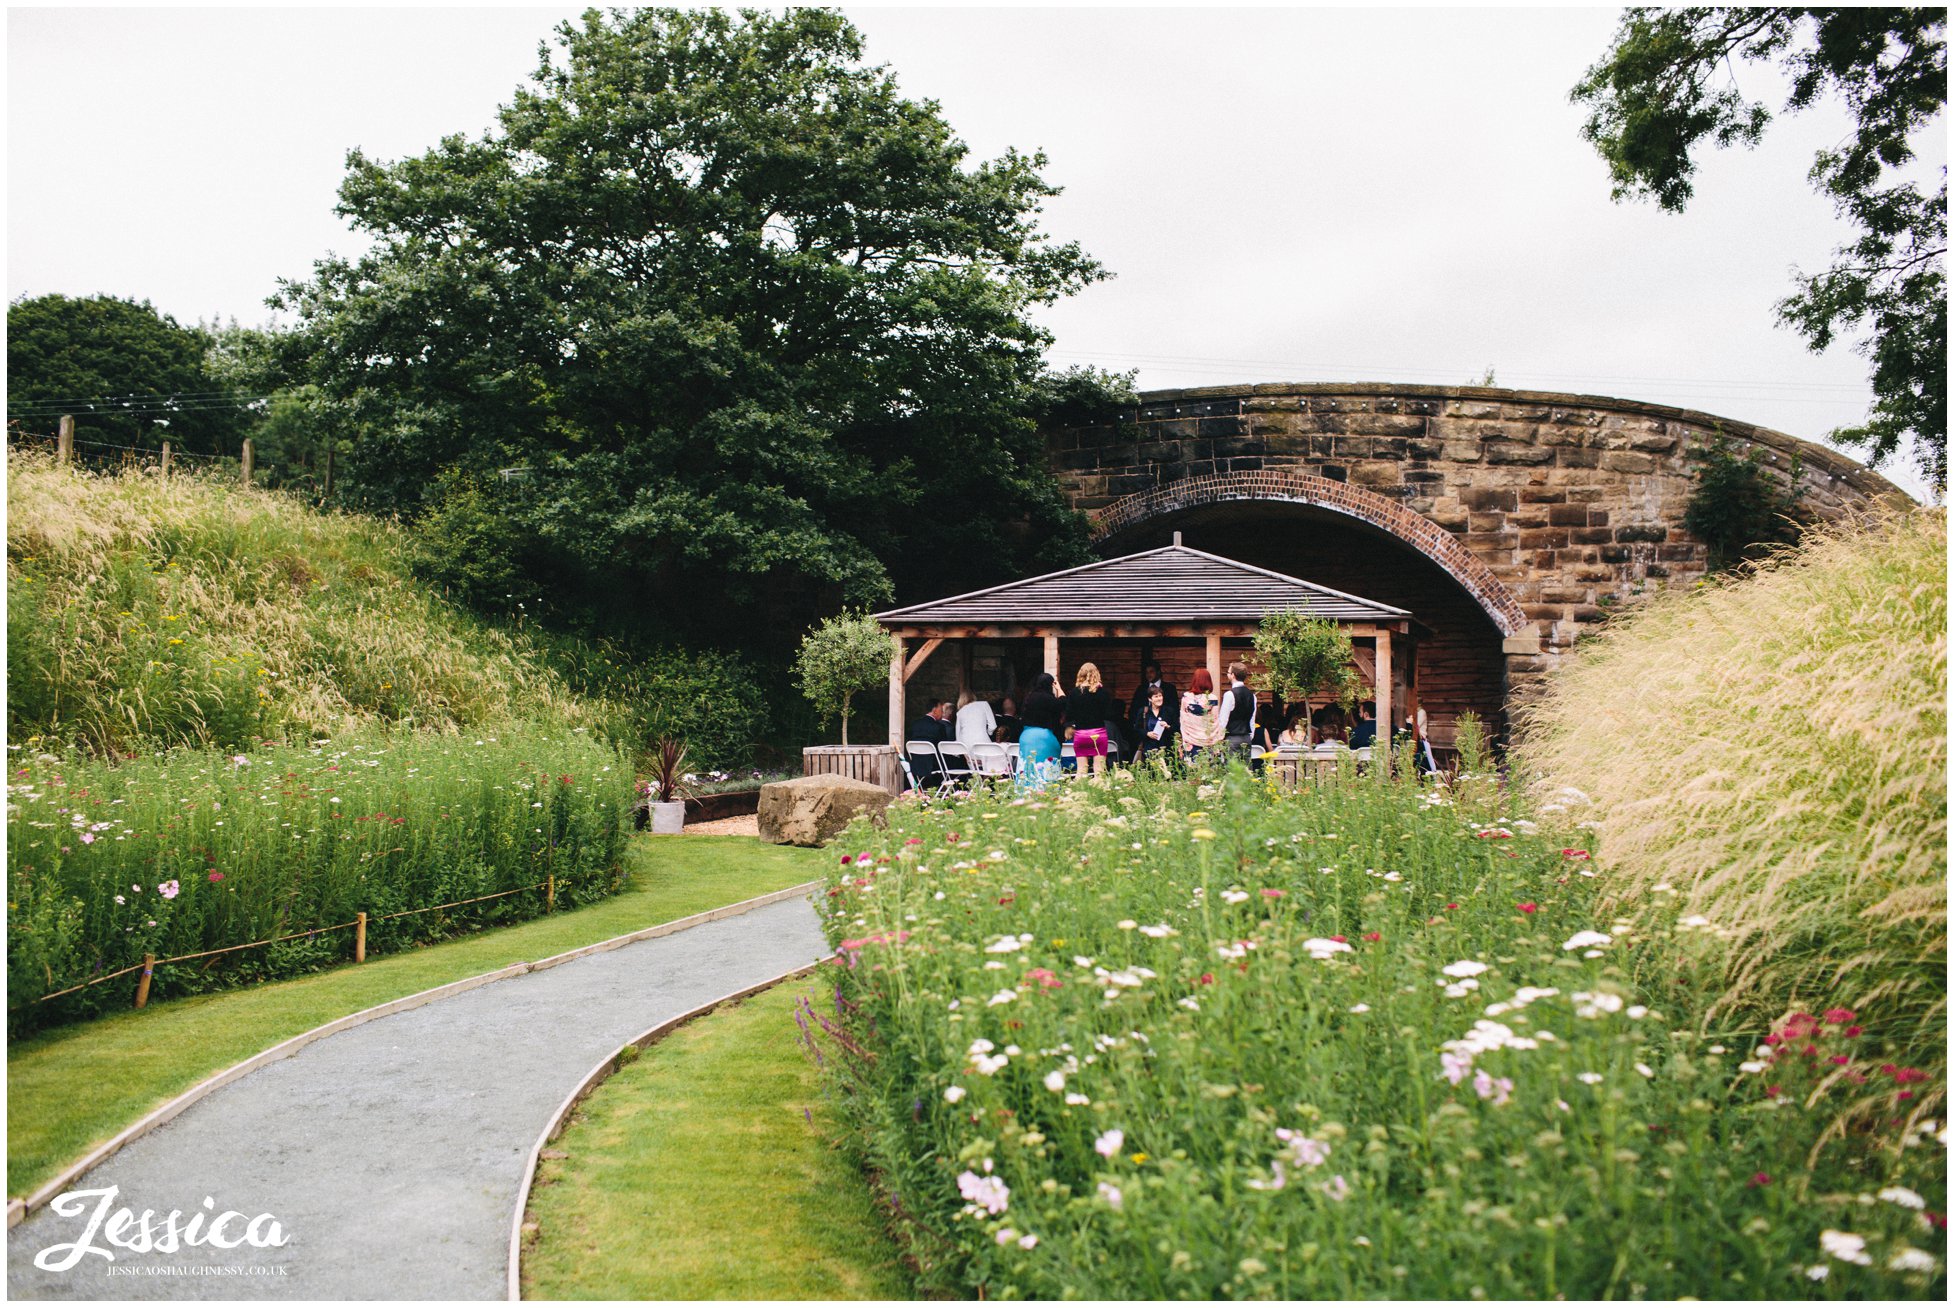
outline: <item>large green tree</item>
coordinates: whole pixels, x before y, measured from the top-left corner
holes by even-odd
[[[78,440],[154,450],[166,441],[185,452],[237,455],[241,438],[253,419],[244,397],[213,377],[204,364],[213,338],[201,327],[183,327],[145,302],[104,296],[79,298],[50,294],[10,302],[7,318],[7,410],[9,419],[30,433],[52,432],[62,414],[75,417]]]
[[[604,578],[606,600],[658,605],[675,618],[790,635],[838,604],[960,588],[1082,558],[1083,530],[1050,481],[1034,419],[1045,334],[1026,314],[1104,275],[1076,245],[1051,243],[1038,230],[1044,157],[1017,153],[973,164],[933,102],[903,99],[887,69],[863,66],[861,37],[838,13],[800,8],[780,14],[645,10],[586,15],[559,28],[533,79],[480,138],[448,137],[427,154],[387,165],[353,151],[338,210],[375,243],[363,258],[326,260],[276,302],[297,312],[296,364],[348,425],[350,474],[376,504],[416,512],[445,471],[488,487],[530,556],[571,560]]]
[[[1905,174],[1916,161],[1915,141],[1945,107],[1945,8],[1718,8],[1628,9],[1606,56],[1589,70],[1571,95],[1592,110],[1583,131],[1610,166],[1616,198],[1653,197],[1662,208],[1680,212],[1692,196],[1698,146],[1754,145],[1772,118],[1768,106],[1743,94],[1735,72],[1742,63],[1777,65],[1791,80],[1787,111],[1836,97],[1852,112],[1855,127],[1835,148],[1818,152],[1809,177],[1858,233],[1825,271],[1796,277],[1796,291],[1777,306],[1779,318],[1817,351],[1850,333],[1872,363],[1873,408],[1864,423],[1834,431],[1834,439],[1864,447],[1875,465],[1909,443],[1922,471],[1938,489],[1946,483],[1946,170],[1935,193]]]

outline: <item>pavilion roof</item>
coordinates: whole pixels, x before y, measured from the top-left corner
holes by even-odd
[[[873,615],[890,626],[969,625],[992,623],[1070,624],[1075,623],[1184,623],[1192,621],[1258,622],[1265,612],[1292,608],[1317,617],[1346,622],[1400,621],[1412,616],[1405,610],[1182,545],[1176,544]]]

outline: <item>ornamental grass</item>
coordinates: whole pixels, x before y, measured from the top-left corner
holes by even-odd
[[[1676,896],[1657,895],[1631,918],[1609,911],[1614,866],[1571,812],[1530,821],[1484,776],[1442,787],[1368,779],[1280,794],[1239,769],[1204,781],[1122,774],[1037,795],[987,794],[929,808],[892,805],[885,831],[857,825],[838,842],[825,915],[837,956],[832,993],[801,1012],[843,1117],[930,1292],[996,1298],[1936,1297],[1944,1290],[1945,1130],[1920,1112],[1929,1078],[1911,1059],[1912,1025],[1884,1003],[1806,1013],[1775,1027],[1717,1006],[1720,965]],[[1827,1075],[1842,1069],[1883,1097],[1883,1116],[1851,1134],[1829,1136]]]
[[[1896,1039],[1935,1069],[1934,1097],[1945,1071],[1946,978],[1947,560],[1944,513],[1924,510],[1824,531],[1736,579],[1650,600],[1583,646],[1523,717],[1523,758],[1549,807],[1562,786],[1585,798],[1611,871],[1608,899],[1631,912],[1673,891],[1685,919],[1726,954],[1713,1008],[1728,1020],[1769,1020],[1832,1006],[1879,1011]]]

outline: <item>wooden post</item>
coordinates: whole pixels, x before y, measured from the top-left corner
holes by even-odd
[[[74,435],[74,418],[69,415],[62,415],[58,422],[57,449],[57,464],[64,466],[72,462]]]
[[[242,466],[242,481],[244,485],[249,486],[252,480],[254,458],[252,441],[247,437],[242,444],[241,462]]]
[[[1391,634],[1388,628],[1380,626],[1376,635],[1375,672],[1375,697],[1377,705],[1377,736],[1373,754],[1374,763],[1381,752],[1386,761],[1383,765],[1388,770],[1390,752],[1396,726],[1392,713],[1392,663]]]
[[[173,454],[172,444],[167,441],[162,444],[161,451],[161,469],[163,477],[167,478],[171,470]]]
[[[1059,638],[1056,634],[1045,634],[1044,639],[1043,662],[1044,670],[1052,674],[1056,682],[1060,675]]]
[[[329,500],[332,487],[333,459],[334,451],[330,442],[326,446],[321,501]]]
[[[905,742],[904,702],[905,698],[905,640],[898,636],[892,638],[892,653],[889,678],[888,733],[889,744],[900,750]]]
[[[154,953],[145,953],[134,1006],[140,1010],[145,1007],[150,993],[155,957]]]
[[[362,911],[357,914],[355,944],[355,963],[362,963],[366,960],[367,944],[367,924],[368,916],[366,912]]]
[[[1214,685],[1214,693],[1219,695],[1224,688],[1222,676],[1221,647],[1221,638],[1217,633],[1206,636],[1206,666]]]
[[[546,912],[553,913],[555,896],[554,889],[554,872],[546,876]]]
[[[967,638],[960,642],[959,678],[958,695],[960,709],[962,706],[962,696],[970,690],[973,672],[974,641]]]

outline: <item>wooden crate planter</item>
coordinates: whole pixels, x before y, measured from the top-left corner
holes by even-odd
[[[893,795],[901,795],[904,785],[897,749],[888,745],[806,746],[803,751],[803,775],[841,775],[883,786]]]

